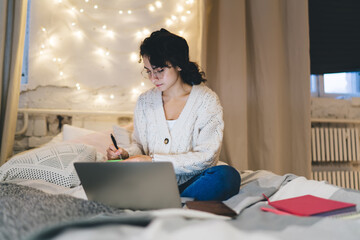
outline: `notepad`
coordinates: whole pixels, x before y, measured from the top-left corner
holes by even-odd
[[[281,211],[292,214],[300,216],[329,216],[342,213],[352,212],[356,211],[356,204],[349,203],[327,199],[322,198],[311,195],[306,195],[287,199],[269,202],[271,201],[264,195],[267,200],[269,205]]]
[[[190,209],[196,210],[203,211],[215,214],[220,215],[231,217],[233,217],[237,216],[236,212],[220,201],[187,201],[186,204],[187,208]]]

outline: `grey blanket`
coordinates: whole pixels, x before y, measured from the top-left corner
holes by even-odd
[[[293,175],[278,176],[267,172],[242,175],[244,184],[239,194],[224,202],[239,213],[238,217],[230,221],[203,219],[189,219],[177,216],[172,218],[158,218],[145,212],[129,213],[111,208],[98,203],[74,198],[66,195],[50,195],[38,190],[28,187],[12,184],[0,183],[0,239],[72,239],[75,235],[77,239],[102,239],[169,239],[181,239],[185,237],[201,236],[207,239],[300,239],[359,239],[360,233],[360,221],[329,218],[311,217],[281,216],[260,211],[260,207],[266,204],[261,193],[270,196],[274,194],[283,186],[293,186],[294,179],[300,179]],[[360,203],[360,192],[343,189],[339,189],[331,195],[331,199],[356,203],[359,211]]]
[[[66,195],[56,195],[48,194],[34,188],[8,183],[0,183],[0,240],[10,239],[13,240],[25,238],[34,233],[40,230],[54,225],[63,224],[69,222],[84,220],[88,220],[99,215],[113,215],[120,216],[121,214],[126,215],[123,210],[118,210],[102,204],[92,201],[88,201],[76,198]],[[133,223],[142,225],[146,224],[151,220],[147,220],[137,223]]]

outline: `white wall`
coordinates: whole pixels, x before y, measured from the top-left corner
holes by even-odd
[[[48,108],[127,111],[133,110],[134,104],[139,93],[151,87],[151,83],[143,79],[140,73],[143,67],[138,61],[138,51],[141,40],[152,32],[163,27],[177,34],[182,34],[189,42],[192,60],[199,61],[200,57],[200,14],[198,1],[173,0],[159,1],[109,0],[104,1],[96,0],[31,0],[30,25],[29,72],[28,84],[22,87],[19,108]],[[153,6],[154,12],[148,9]],[[132,14],[127,14],[130,9]],[[118,11],[123,11],[122,15]]]

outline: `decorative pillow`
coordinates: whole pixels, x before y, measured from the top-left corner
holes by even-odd
[[[116,139],[118,147],[119,146],[126,146],[130,144],[131,143],[130,136],[130,131],[125,128],[115,125],[113,127],[113,131],[115,139]]]
[[[0,167],[0,181],[19,179],[25,179],[34,180],[39,179],[65,187],[74,187],[80,185],[80,181],[73,165],[74,162],[91,162],[95,160],[96,151],[93,147],[82,144],[61,143],[55,145],[38,148],[27,152],[23,154],[19,154],[11,158],[10,160]]]
[[[111,143],[111,136],[110,138],[111,131],[109,130],[110,131],[101,132],[97,132],[85,135],[71,140],[65,142],[72,143],[80,143],[92,146],[96,148],[96,151],[101,153],[104,154],[106,153],[106,150]]]
[[[91,130],[83,128],[72,126],[73,125],[64,124],[63,127],[62,131],[63,135],[63,141],[66,141],[75,139],[89,134],[96,133],[96,131]]]

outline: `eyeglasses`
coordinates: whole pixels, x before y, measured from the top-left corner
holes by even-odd
[[[147,79],[150,79],[155,77],[156,78],[160,79],[164,77],[165,70],[165,66],[164,68],[158,68],[152,71],[151,71],[147,69],[143,69],[142,73],[141,71],[143,77]]]

